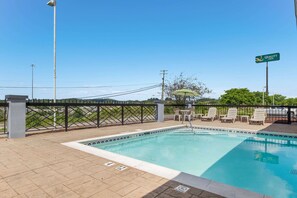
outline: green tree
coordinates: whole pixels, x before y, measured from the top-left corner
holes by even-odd
[[[294,106],[297,105],[297,98],[288,98],[284,101],[284,105]]]
[[[253,94],[255,98],[253,104],[251,105],[262,105],[263,103],[263,92],[257,91],[251,93]],[[264,94],[264,99],[266,105],[268,101],[267,102],[267,98]]]
[[[246,88],[242,88],[238,89],[232,89],[225,91],[225,94],[221,95],[220,99],[220,103],[222,104],[237,105],[262,105],[263,103],[263,92],[258,91],[252,92],[251,92]],[[267,97],[265,93],[264,94],[264,101],[265,105],[273,105],[273,101],[274,101],[274,105],[297,105],[297,99],[295,100],[294,98],[288,99],[287,98],[287,101],[285,96],[279,94],[275,94]]]
[[[257,91],[253,92],[252,91],[253,95],[254,93],[255,99],[254,105],[263,105],[263,92]],[[268,96],[268,98],[265,92],[264,94],[264,104],[267,105],[272,105],[272,100],[273,100],[272,96]]]
[[[255,104],[256,100],[255,94],[251,93],[249,89],[245,88],[233,88],[225,91],[225,94],[221,95],[220,99],[220,103],[222,104],[229,105],[251,105]]]
[[[280,94],[275,94],[271,96],[269,96],[269,97],[271,101],[271,104],[273,104],[273,99],[274,101],[274,105],[285,105],[286,101],[286,96],[284,96]]]
[[[215,105],[219,104],[219,100],[218,99],[210,98],[200,98],[202,99],[198,99],[196,103],[196,104],[205,105]]]
[[[196,77],[187,77],[183,75],[183,73],[179,74],[181,75],[175,77],[172,81],[167,81],[166,85],[165,86],[165,92],[167,96],[167,101],[170,99],[174,100],[176,103],[180,104],[184,103],[185,99],[185,97],[183,96],[178,96],[171,94],[175,91],[181,89],[189,89],[195,91],[199,94],[197,97],[192,97],[192,99],[194,99],[198,97],[202,97],[203,95],[207,93],[211,93],[211,90],[207,88],[205,84],[201,82],[200,83]]]

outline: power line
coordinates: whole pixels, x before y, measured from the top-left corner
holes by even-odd
[[[89,87],[85,86],[79,87],[79,86],[77,87],[57,87],[55,88],[69,89],[76,88],[74,89],[79,88],[100,88],[113,87],[111,86],[87,86]],[[7,89],[27,89],[32,87],[24,86],[0,86],[0,88]],[[34,87],[34,89],[51,89],[54,87],[44,86],[40,86],[38,87]]]
[[[118,87],[122,87],[137,86],[142,85],[157,84],[155,83],[147,83],[145,84],[135,84],[119,85],[111,85],[95,86],[84,86],[68,87],[67,86],[63,87],[58,87],[56,88],[65,89],[86,89],[103,88],[107,88]],[[31,86],[0,86],[0,88],[5,89],[28,89],[33,87]],[[54,87],[46,86],[35,86],[34,89],[51,89]]]
[[[128,87],[133,86],[148,85],[153,85],[158,84],[158,82],[154,82],[152,83],[144,83],[138,84],[140,83],[136,84],[131,84],[117,85],[109,85],[109,87]]]
[[[160,87],[160,85],[155,86],[150,88],[134,91],[128,92],[114,95],[110,96],[107,97],[116,97],[125,95],[129,95],[132,94],[146,91],[154,89]]]
[[[156,84],[158,85],[148,86],[150,87],[145,87],[133,90],[126,91],[122,92],[120,92],[109,94],[105,94],[90,96],[83,97],[79,97],[78,99],[99,98],[108,98],[120,96],[127,95],[135,93],[137,93],[150,90],[153,89],[154,89],[161,86],[161,84]]]
[[[161,85],[157,84],[159,85],[149,86],[151,87],[146,87],[134,90],[127,91],[114,93],[112,94],[105,94],[93,96],[81,97],[81,99],[86,98],[95,98],[93,97],[100,98],[114,97],[118,96],[127,95],[140,92],[145,91],[159,87]]]

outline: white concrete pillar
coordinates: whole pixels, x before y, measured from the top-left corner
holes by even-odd
[[[164,104],[162,103],[158,103],[157,106],[158,111],[156,112],[158,113],[157,116],[157,122],[163,122],[164,120]]]
[[[9,105],[8,110],[8,137],[11,138],[21,138],[25,137],[26,125],[26,100],[29,96],[11,95],[6,95],[5,97]]]

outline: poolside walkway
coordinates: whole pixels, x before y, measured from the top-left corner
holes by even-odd
[[[142,124],[107,127],[96,129],[88,129],[65,132],[48,133],[32,135],[25,138],[12,140],[3,138],[0,139],[0,198],[13,197],[34,197],[38,198],[47,197],[63,197],[67,198],[86,197],[105,197],[112,198],[123,197],[130,198],[141,197],[161,197],[165,198],[180,197],[221,197],[221,196],[197,189],[192,188],[184,194],[173,190],[180,184],[130,167],[122,172],[115,170],[115,166],[109,167],[103,165],[110,160],[108,160],[61,145],[61,143],[83,139],[114,134],[162,127],[178,125],[181,122],[171,121],[167,121],[162,123],[150,123]],[[194,124],[261,130],[288,131],[286,132],[297,133],[297,127],[293,125],[279,125],[250,126],[245,123],[228,124],[216,122],[211,123],[207,122],[195,121]]]

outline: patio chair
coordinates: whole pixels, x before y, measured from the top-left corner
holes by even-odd
[[[194,120],[196,118],[195,113],[195,108],[192,108],[188,110],[190,111],[185,114],[185,119],[190,120]]]
[[[190,109],[189,110],[185,115],[185,120],[192,121],[190,120],[194,119],[194,116],[193,111],[194,110]]]
[[[254,111],[254,113],[252,117],[249,121],[249,124],[256,123],[258,123],[259,125],[259,123],[264,125],[264,124],[266,117],[266,110],[262,108],[256,108]]]
[[[209,108],[207,116],[202,116],[201,119],[202,121],[211,120],[209,121],[214,121],[215,118],[217,113],[217,108],[213,107],[212,107],[210,108]]]
[[[221,118],[221,122],[225,122],[230,121],[233,123],[236,121],[237,115],[237,108],[229,108],[228,111],[227,116]]]
[[[179,121],[180,121],[182,116],[180,113],[180,109],[176,109],[178,108],[174,109],[174,118],[172,119],[176,120],[177,116]]]

